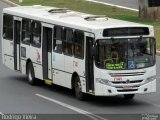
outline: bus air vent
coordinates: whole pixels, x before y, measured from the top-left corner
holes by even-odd
[[[39,5],[34,5],[31,7],[38,9],[40,9],[44,7],[45,6]]]
[[[67,8],[54,8],[56,9],[51,9],[47,12],[52,13],[65,13],[69,12],[69,9]]]
[[[125,81],[112,81],[113,84],[129,84]],[[128,83],[140,83],[144,80],[133,80],[135,81],[131,81]]]
[[[133,72],[129,73],[110,73],[108,74],[112,77],[119,77],[122,76],[120,77],[125,76],[137,76],[144,75],[146,73],[144,72]]]
[[[109,19],[104,15],[90,15],[92,16],[88,16],[84,17],[85,20],[89,21],[93,21],[100,20],[98,21],[104,20],[102,21],[107,20]]]
[[[42,5],[33,5],[33,7],[42,7]]]

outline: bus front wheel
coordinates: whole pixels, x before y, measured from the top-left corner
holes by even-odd
[[[81,100],[85,100],[85,93],[82,92],[82,88],[81,83],[79,77],[76,77],[74,86],[75,90],[75,95],[77,99]]]
[[[36,84],[35,73],[34,75],[34,70],[33,66],[31,62],[29,62],[27,66],[27,77],[29,84],[34,85]]]
[[[130,100],[134,98],[135,94],[125,94],[124,97],[126,100]]]

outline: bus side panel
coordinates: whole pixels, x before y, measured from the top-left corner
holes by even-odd
[[[13,48],[13,41],[3,39],[3,53],[4,59],[3,57],[4,61],[3,59],[4,63],[4,65],[5,65],[11,69],[14,70],[14,61]]]
[[[14,62],[14,57],[8,56],[9,55],[4,55],[4,65],[13,70],[14,70],[14,63],[13,60]]]
[[[66,86],[65,83],[65,78],[64,63],[64,56],[65,55],[61,54],[55,52],[52,52],[52,61],[53,75],[53,83],[59,85],[66,87],[64,86]]]
[[[34,69],[36,79],[37,78],[42,80],[43,79],[43,75],[42,72],[43,74],[42,69],[42,52],[41,48],[38,48],[30,46],[30,58],[32,62]]]
[[[21,62],[21,72],[24,74],[26,74],[26,70],[27,66],[26,67],[27,59],[30,59],[30,45],[26,45],[22,43],[21,44],[21,56],[20,54]]]
[[[85,73],[85,59],[84,58],[82,59],[74,58],[73,63],[73,70],[78,73],[79,77],[81,81],[82,88],[82,92],[86,93],[86,86]]]
[[[95,85],[95,95],[98,95],[103,96],[103,84],[98,83],[96,80],[97,79],[101,78],[100,70],[95,66],[95,63],[94,66],[94,75],[95,79],[94,78],[95,83],[94,87]]]
[[[39,79],[43,80],[43,75],[42,72],[43,74],[42,69],[42,65],[36,64],[38,63],[33,63],[33,65],[35,73],[35,77]]]
[[[22,74],[26,74],[26,60],[22,59],[21,60],[21,72]]]
[[[64,63],[65,69],[65,82],[64,83],[66,87],[71,88],[71,81],[73,70],[73,57],[65,55],[64,60],[65,65]]]

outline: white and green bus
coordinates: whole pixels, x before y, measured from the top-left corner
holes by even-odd
[[[99,16],[77,12],[64,8],[58,8],[36,5],[34,6],[24,6],[5,8],[3,11],[2,44],[2,50],[3,64],[11,69],[27,75],[29,83],[33,85],[39,80],[37,79],[44,80],[46,84],[54,84],[75,90],[75,94],[78,99],[83,100],[86,94],[90,94],[96,96],[108,96],[123,95],[127,99],[132,99],[135,94],[142,94],[156,92],[156,48],[154,34],[154,29],[151,25],[146,25],[108,18],[104,16]]]

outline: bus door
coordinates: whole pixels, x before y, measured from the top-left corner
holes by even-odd
[[[21,18],[19,18],[15,17],[14,20],[14,69],[18,71],[20,71],[20,47],[21,33]]]
[[[43,26],[43,37],[42,52],[42,58],[43,74],[43,79],[46,80],[51,80],[52,78],[52,32],[53,28],[51,27],[49,27]]]
[[[93,93],[94,93],[94,77],[93,62],[93,57],[91,52],[93,51],[91,51],[93,46],[94,40],[94,35],[89,33],[87,34],[86,35],[86,49],[85,64],[85,68],[86,72],[85,70],[86,78],[86,92]]]

